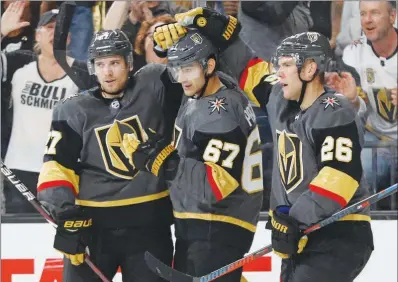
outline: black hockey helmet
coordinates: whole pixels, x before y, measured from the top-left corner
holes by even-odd
[[[324,35],[316,32],[304,32],[285,38],[277,48],[275,55],[272,59],[272,63],[276,70],[278,67],[278,62],[280,57],[292,57],[295,61],[299,73],[299,77],[303,84],[300,97],[298,103],[301,104],[303,99],[307,84],[313,80],[319,73],[325,72],[334,67],[333,54],[329,41]],[[311,80],[305,82],[300,75],[301,69],[307,59],[311,59],[315,61],[317,65],[317,71]]]
[[[171,47],[167,50],[168,66],[171,67],[177,67],[188,64],[198,61],[199,62],[206,61],[211,57],[217,60],[218,53],[218,49],[214,46],[210,40],[204,36],[196,29],[189,29],[186,35],[178,41]]]
[[[305,32],[303,33],[297,34],[289,37],[283,40],[281,44],[277,48],[276,53],[273,59],[274,66],[277,66],[278,60],[281,56],[290,56],[294,58],[297,66],[300,70],[304,64],[305,60],[309,59],[313,59],[317,64],[318,72],[325,72],[328,68],[331,61],[333,57],[333,53],[328,39],[323,35],[319,33],[315,32]]]
[[[113,30],[105,30],[95,33],[89,46],[88,51],[88,59],[87,63],[89,72],[91,75],[95,73],[94,66],[94,59],[101,57],[109,56],[114,55],[120,55],[124,57],[129,68],[133,68],[133,50],[132,45],[129,40],[126,34],[122,31],[118,29]]]

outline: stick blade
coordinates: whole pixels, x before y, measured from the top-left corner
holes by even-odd
[[[152,271],[160,277],[168,281],[179,282],[200,282],[199,278],[194,277],[187,274],[185,274],[174,269],[168,266],[158,259],[151,254],[150,252],[146,251],[145,254],[145,260],[147,265],[151,271]]]

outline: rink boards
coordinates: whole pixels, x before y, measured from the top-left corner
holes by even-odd
[[[1,224],[1,282],[61,282],[62,272],[62,262],[61,255],[52,248],[54,232],[54,230],[49,224]],[[375,250],[368,264],[356,282],[372,282],[376,281],[391,282],[397,282],[397,220],[374,220],[372,223],[375,245]],[[248,282],[279,282],[279,277],[280,259],[272,255],[264,257],[259,261],[253,263],[244,268],[244,275]],[[265,222],[260,222],[251,251],[256,250],[270,243],[270,236],[269,231],[264,229]],[[113,282],[121,282],[121,277],[118,273]]]

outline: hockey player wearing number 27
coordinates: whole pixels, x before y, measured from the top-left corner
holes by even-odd
[[[305,236],[303,230],[330,216],[339,210],[368,196],[368,187],[364,178],[360,158],[361,149],[363,142],[363,129],[353,105],[343,96],[324,88],[323,77],[331,62],[331,49],[327,38],[318,33],[309,32],[287,37],[277,48],[273,64],[278,73],[266,77],[255,87],[253,92],[262,107],[267,107],[272,130],[275,156],[271,197],[271,218],[266,227],[272,230],[272,245],[274,252],[283,258],[281,274],[281,282],[352,282],[365,266],[373,250],[373,239],[370,223],[369,208],[354,214],[348,215],[339,221]],[[349,73],[341,73],[344,91],[356,92],[354,80]]]
[[[187,34],[167,50],[169,72],[172,79],[183,86],[185,95],[176,119],[174,131],[174,147],[161,139],[156,142],[141,143],[134,134],[125,135],[123,142],[124,151],[134,166],[151,172],[156,175],[163,176],[169,181],[170,196],[174,210],[176,237],[174,264],[175,269],[196,276],[200,276],[241,258],[250,249],[256,228],[262,203],[263,182],[262,177],[262,154],[259,148],[260,143],[259,134],[254,113],[249,101],[237,87],[226,79],[220,80],[221,73],[215,71],[218,61],[218,52],[211,42],[196,29],[190,29]],[[242,274],[242,268],[217,279],[226,282],[239,282]],[[148,140],[156,140],[155,136]]]
[[[131,45],[126,35],[119,30],[104,30],[95,34],[89,48],[89,62],[80,62],[75,60],[71,66],[73,78],[80,77],[88,87],[94,87],[81,95],[77,95],[60,103],[54,111],[47,149],[39,179],[38,198],[52,213],[58,224],[53,247],[65,254],[63,282],[98,281],[98,277],[83,263],[85,248],[89,248],[91,259],[108,279],[112,279],[120,265],[123,282],[152,282],[163,281],[144,264],[144,251],[152,252],[167,264],[171,265],[173,250],[170,228],[173,218],[168,188],[163,180],[145,171],[139,171],[138,163],[131,163],[121,150],[124,133],[133,133],[141,141],[146,141],[151,129],[164,139],[165,143],[170,144],[175,120],[183,95],[183,90],[180,84],[171,82],[166,65],[150,64],[144,67],[131,76],[133,58]],[[220,38],[227,28],[228,18],[218,13],[212,20],[218,22],[217,28],[207,28],[215,38]],[[57,50],[63,50],[60,33],[70,28],[57,22],[54,44]],[[225,159],[225,165],[230,164],[235,158],[236,148],[231,144],[232,148],[225,144],[225,150],[229,157]],[[69,2],[64,2],[60,9],[60,15],[71,16],[72,10],[66,8]],[[255,229],[261,200],[257,212],[249,221],[248,229]],[[240,29],[236,29],[236,35],[229,38],[235,39]],[[216,102],[215,106],[228,106]],[[82,227],[82,219],[87,223]],[[247,238],[247,244],[251,243],[251,239]],[[228,108],[231,114],[234,108]],[[221,215],[221,219],[230,219]],[[151,135],[148,142],[153,142]],[[253,204],[254,210],[258,206]]]

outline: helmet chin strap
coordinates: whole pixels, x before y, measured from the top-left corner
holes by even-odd
[[[300,67],[298,74],[299,78],[303,85],[302,86],[300,96],[298,101],[297,102],[299,105],[300,107],[304,99],[305,92],[307,88],[308,83],[314,80],[317,75],[319,71],[317,69],[313,76],[310,80],[306,81],[301,78],[301,69]]]
[[[194,97],[196,99],[200,99],[204,94],[206,90],[209,80],[211,76],[212,75],[205,75],[205,82],[203,86],[199,92],[199,94],[195,94]]]
[[[208,74],[206,73],[207,69],[205,72],[205,82],[202,88],[200,89],[199,94],[195,94],[193,97],[196,99],[200,99],[204,94],[207,88],[209,80],[215,73],[215,71],[214,71],[210,74]]]

